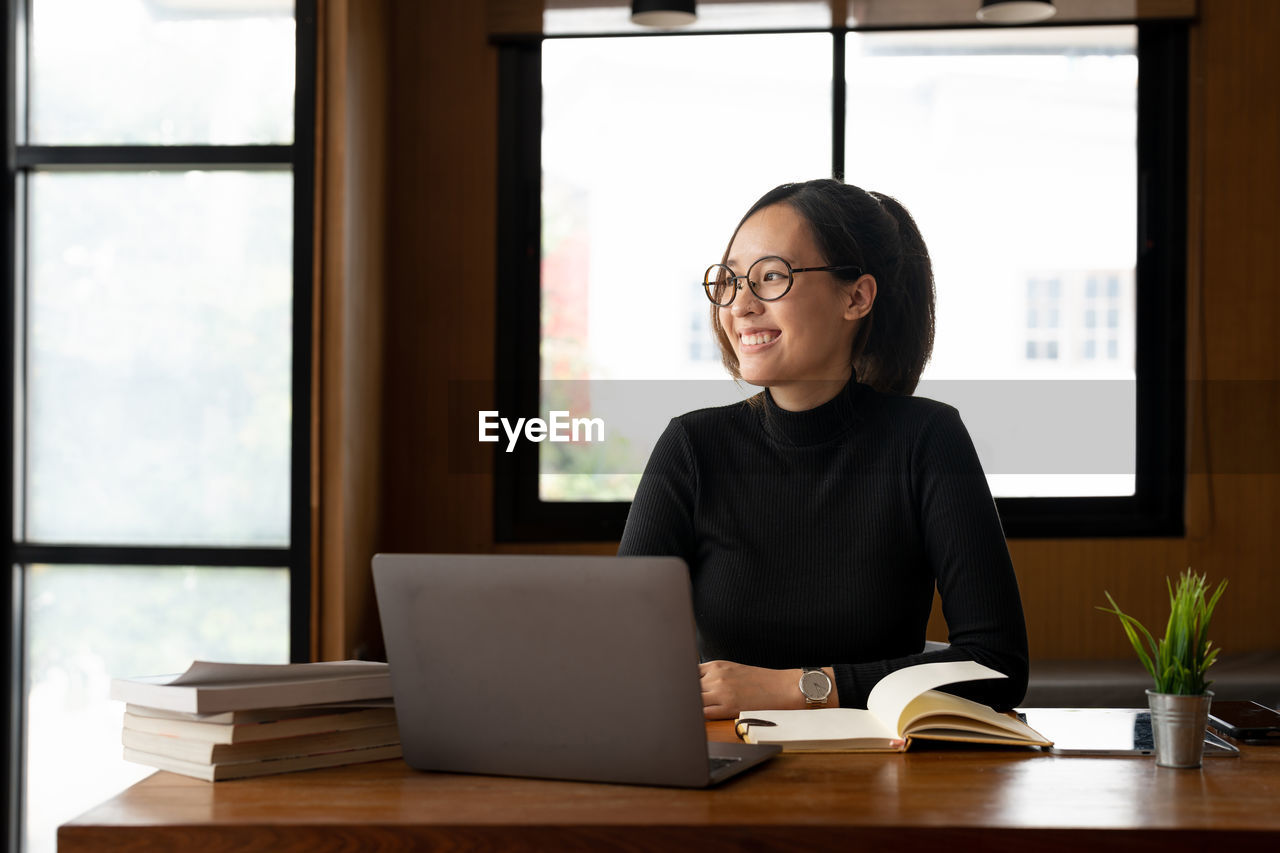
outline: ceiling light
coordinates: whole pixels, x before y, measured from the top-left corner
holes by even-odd
[[[1001,24],[1022,24],[1043,21],[1053,16],[1056,10],[1051,0],[983,0],[982,5],[977,14],[977,18],[984,23]]]
[[[696,19],[695,0],[632,0],[632,10],[631,19],[633,23],[645,26],[669,28],[692,24]]]

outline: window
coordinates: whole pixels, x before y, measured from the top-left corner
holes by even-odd
[[[12,583],[5,584],[7,612],[20,615],[5,634],[18,653],[5,660],[17,720],[7,717],[11,849],[52,851],[56,826],[152,771],[120,759],[121,705],[107,700],[111,678],[181,670],[195,658],[280,662],[309,656],[308,471],[315,0],[145,0],[10,0],[7,80],[16,168],[6,176],[10,203],[7,319],[14,336],[4,367]]]
[[[1059,279],[1034,276],[1026,280],[1025,297],[1028,307],[1025,333],[1027,340],[1026,361],[1033,361],[1039,359],[1056,358],[1057,349],[1062,333],[1058,326],[1058,319],[1061,308],[1061,291]],[[970,323],[982,322],[979,316],[970,317]]]
[[[526,443],[496,457],[498,535],[510,539],[606,539],[618,536],[649,448],[670,416],[740,398],[755,391],[726,380],[713,350],[690,341],[689,296],[752,200],[776,183],[830,174],[898,196],[914,214],[932,251],[938,285],[938,331],[934,357],[918,393],[955,403],[971,428],[1010,536],[1172,534],[1181,531],[1181,320],[1185,82],[1185,27],[1145,23],[1131,26],[857,32],[843,30],[666,36],[545,38],[540,45],[503,45],[504,169],[500,182],[499,407],[531,417],[576,383],[589,403],[609,395],[606,384],[629,384],[628,405],[606,417],[627,454],[577,453]],[[1072,413],[1090,411],[1089,443],[1063,458],[1061,443],[1082,444]],[[769,57],[767,75],[742,57]],[[528,193],[541,173],[541,199]],[[541,252],[527,237],[541,233]]]

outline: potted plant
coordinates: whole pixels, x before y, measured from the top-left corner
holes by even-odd
[[[1166,579],[1169,594],[1170,614],[1164,637],[1158,640],[1135,618],[1121,611],[1109,592],[1104,592],[1111,607],[1098,609],[1116,615],[1140,660],[1154,680],[1154,688],[1147,691],[1158,766],[1192,768],[1201,766],[1205,728],[1212,696],[1205,675],[1220,651],[1211,646],[1208,633],[1213,611],[1227,584],[1225,578],[1209,596],[1206,576],[1194,574],[1189,568],[1180,578],[1176,588]]]

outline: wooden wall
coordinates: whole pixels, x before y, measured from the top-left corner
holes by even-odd
[[[377,549],[410,551],[536,550],[492,542],[491,483],[484,476],[449,473],[443,424],[448,381],[493,377],[496,165],[496,51],[486,43],[485,4],[432,0],[389,5],[385,298]],[[1280,379],[1280,247],[1280,114],[1275,93],[1280,85],[1280,4],[1272,0],[1202,0],[1200,21],[1193,28],[1190,191],[1189,376],[1194,379],[1253,379],[1264,393]],[[1094,610],[1105,588],[1143,619],[1156,620],[1163,605],[1163,578],[1190,566],[1231,582],[1213,633],[1228,652],[1280,646],[1280,569],[1274,556],[1280,546],[1280,479],[1273,461],[1251,473],[1193,474],[1188,487],[1188,534],[1185,538],[1010,542],[1024,598],[1034,658],[1117,657],[1129,654],[1114,620]],[[1212,394],[1192,397],[1188,441],[1196,457],[1275,459],[1276,406],[1247,405]],[[441,263],[452,266],[448,291],[429,287],[426,271]],[[615,542],[535,549],[571,552],[613,553]],[[340,644],[356,645],[351,629],[325,624],[320,631],[345,631]],[[349,565],[351,575],[367,578],[367,566]]]
[[[378,656],[380,633],[369,575],[369,555],[377,548],[381,483],[379,420],[381,411],[384,293],[388,285],[387,168],[388,72],[383,57],[389,39],[386,0],[326,0],[320,6],[318,45],[314,360],[312,521],[313,525],[312,657],[327,660]]]

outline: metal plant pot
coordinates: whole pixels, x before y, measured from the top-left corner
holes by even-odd
[[[1209,691],[1199,695],[1182,695],[1158,693],[1147,690],[1157,765],[1174,768],[1197,768],[1201,766],[1208,715],[1213,693]]]

